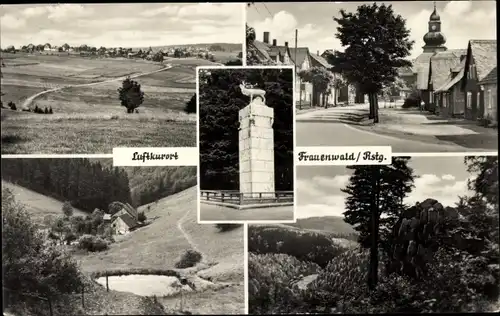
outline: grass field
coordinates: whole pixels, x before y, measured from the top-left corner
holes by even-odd
[[[47,216],[61,216],[63,203],[60,201],[46,196],[20,186],[2,180],[1,184],[3,188],[9,189],[14,195],[17,201],[21,202],[32,217],[42,229],[44,226],[44,218]],[[84,216],[89,214],[78,209],[74,209],[74,215]]]
[[[2,67],[1,89],[4,107],[10,101],[15,102],[18,110],[2,109],[2,154],[95,153],[110,153],[113,147],[123,146],[160,147],[195,146],[196,134],[195,115],[184,114],[183,108],[195,92],[195,70],[198,65],[209,65],[214,63],[194,58],[178,59],[167,59],[163,65],[146,61],[118,58],[86,58],[75,56],[60,56],[16,54],[2,54],[6,67]],[[124,76],[130,76],[140,84],[144,94],[144,102],[139,108],[139,113],[127,114],[125,108],[120,105],[117,91]],[[30,107],[53,108],[54,115],[43,115],[20,111],[23,105]],[[169,64],[171,68],[163,70]]]

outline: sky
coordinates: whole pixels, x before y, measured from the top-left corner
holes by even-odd
[[[255,28],[257,40],[263,41],[263,31],[270,31],[270,42],[276,38],[278,45],[284,45],[284,41],[294,46],[295,29],[298,29],[298,47],[309,47],[311,53],[322,52],[327,49],[336,49],[342,51],[341,43],[335,37],[337,24],[332,17],[340,17],[339,10],[344,9],[349,12],[355,12],[358,5],[371,2],[352,2],[342,3],[338,2],[320,3],[284,3],[257,3],[247,9],[247,21],[249,25]],[[446,46],[450,49],[466,49],[469,39],[496,39],[496,10],[495,1],[436,1],[437,11],[441,18],[441,29],[447,39]],[[428,30],[428,22],[433,9],[433,1],[401,1],[399,2],[378,2],[392,5],[395,12],[407,20],[407,26],[411,31],[411,38],[415,42],[410,58],[416,58],[422,51],[423,37]]]
[[[244,25],[243,21],[244,3],[215,4],[201,3],[187,3],[183,4],[169,3],[138,3],[136,4],[71,4],[49,5],[0,5],[0,44],[4,48],[12,44],[16,47],[31,44],[43,44],[48,43],[59,46],[66,43],[75,47],[83,44],[99,47],[138,47],[208,43],[242,43],[244,34]]]
[[[297,218],[302,218],[320,216],[343,216],[346,194],[340,191],[347,185],[351,171],[344,166],[297,166]],[[411,205],[429,198],[436,199],[445,206],[455,206],[459,196],[465,195],[468,191],[467,180],[475,176],[467,172],[463,157],[412,157],[409,164],[417,177],[414,182],[415,187],[404,202]]]

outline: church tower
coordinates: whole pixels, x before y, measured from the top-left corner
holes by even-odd
[[[444,35],[441,31],[441,20],[436,8],[436,4],[434,1],[434,10],[431,15],[428,24],[428,32],[424,35],[423,39],[426,45],[423,47],[424,53],[429,52],[435,52],[444,51],[448,49],[443,45],[446,43],[446,39]]]

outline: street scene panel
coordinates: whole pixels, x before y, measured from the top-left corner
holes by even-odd
[[[2,158],[2,251],[4,315],[18,316],[27,315],[167,315],[194,314],[243,314],[245,309],[243,225],[202,225],[197,223],[196,195],[197,175],[196,167],[113,167],[112,159],[8,159]]]
[[[498,151],[497,74],[496,10],[494,1],[411,1],[407,2],[305,3],[252,3],[247,5],[247,65],[295,65],[297,69],[296,84],[297,146],[370,146],[391,145],[394,152],[402,153],[421,152],[494,152]]]
[[[133,4],[100,4],[20,5],[0,6],[1,26],[0,36],[1,84],[2,154],[80,154],[111,153],[113,147],[196,147],[195,80],[196,67],[202,65],[241,65],[243,14],[244,4],[190,4],[174,3],[164,4],[139,3]]]
[[[200,179],[199,210],[199,222],[268,221],[294,221],[294,151],[293,68],[247,68],[237,67],[228,69],[220,68],[198,68],[199,92],[199,175]]]
[[[248,224],[248,297],[249,314],[347,314],[499,312],[498,267],[499,245],[498,174],[498,156],[446,157],[393,157],[392,165],[362,166],[335,166],[297,167],[297,221],[293,224]]]

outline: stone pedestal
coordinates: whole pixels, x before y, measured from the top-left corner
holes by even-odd
[[[263,97],[256,97],[249,105],[239,111],[239,120],[240,124],[239,135],[239,149],[240,193],[245,193],[244,197],[259,197],[259,193],[270,192],[275,192],[274,159],[274,139],[272,126],[274,117],[274,112],[272,108],[266,106]],[[271,194],[262,194],[262,197],[271,197]]]

